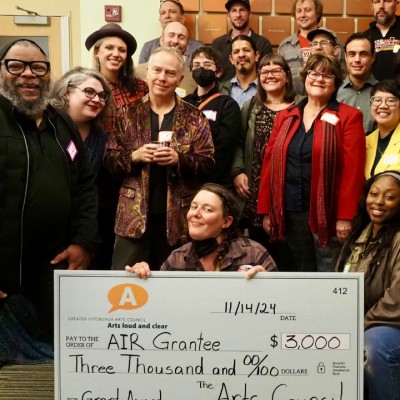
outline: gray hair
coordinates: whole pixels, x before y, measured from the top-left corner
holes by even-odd
[[[98,72],[92,69],[80,67],[75,67],[66,73],[57,81],[53,85],[50,95],[50,104],[57,109],[68,110],[68,101],[65,95],[68,93],[70,88],[75,88],[89,78],[93,78],[99,81],[102,85],[103,89],[109,96],[102,111],[95,120],[97,121],[103,119],[107,109],[111,106],[112,101],[112,91],[105,77]]]
[[[156,48],[150,56],[148,63],[149,66],[152,65],[153,57],[157,54],[162,52],[167,53],[168,53],[176,58],[179,63],[179,69],[181,74],[183,74],[184,68],[184,59],[180,52],[175,49],[176,48],[165,46],[161,46],[157,48]]]

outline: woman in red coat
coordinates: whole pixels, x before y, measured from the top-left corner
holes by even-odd
[[[336,101],[336,93],[343,80],[340,64],[335,57],[319,53],[311,56],[308,60],[301,75],[308,96],[298,104],[283,111],[277,117],[266,151],[263,163],[258,202],[258,213],[264,215],[263,226],[273,242],[286,237],[299,271],[333,271],[343,242],[350,232],[352,219],[356,211],[358,199],[361,195],[364,181],[365,151],[365,135],[362,122],[362,113],[355,108]]]

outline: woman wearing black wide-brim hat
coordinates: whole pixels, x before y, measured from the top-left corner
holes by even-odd
[[[137,47],[137,43],[133,35],[126,31],[119,25],[115,23],[108,23],[88,36],[85,42],[85,46],[89,50],[93,48],[94,65],[95,69],[102,73],[108,80],[112,88],[116,107],[113,112],[110,119],[107,123],[106,130],[110,133],[115,115],[116,109],[134,101],[138,98],[144,96],[148,91],[147,84],[134,76],[132,56],[135,52]]]
[[[136,51],[137,43],[133,35],[123,29],[117,23],[108,23],[88,36],[85,42],[87,50],[93,49],[94,68],[106,77],[112,90],[114,102],[106,116],[105,129],[108,134],[112,131],[118,109],[122,108],[127,104],[133,102],[148,93],[147,84],[142,80],[134,76],[132,56]],[[102,241],[96,259],[94,269],[110,269],[114,242],[114,221],[120,183],[103,169],[100,173],[98,182],[99,190],[99,235]]]

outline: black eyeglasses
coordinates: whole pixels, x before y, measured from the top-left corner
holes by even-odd
[[[88,99],[92,100],[93,99],[97,96],[101,102],[106,102],[109,98],[110,94],[104,91],[98,92],[92,88],[91,87],[87,87],[83,89],[76,87],[78,89],[82,91]]]
[[[50,62],[46,61],[26,61],[15,59],[6,59],[1,62],[5,65],[7,72],[13,75],[21,75],[25,71],[27,66],[29,66],[31,71],[34,75],[38,77],[45,76],[50,70]]]

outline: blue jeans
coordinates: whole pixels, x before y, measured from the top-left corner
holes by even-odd
[[[366,392],[363,399],[374,400],[400,400],[400,328],[388,326],[376,326],[365,331],[364,336],[364,348],[365,352],[364,373],[364,381]]]

